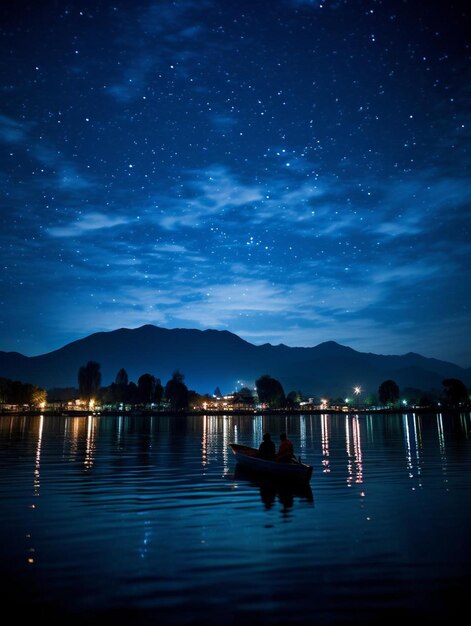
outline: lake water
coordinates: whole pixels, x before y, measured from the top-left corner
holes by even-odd
[[[382,622],[386,618],[444,623],[466,602],[471,576],[471,415],[410,415],[353,415],[164,417],[54,417],[0,416],[0,568],[3,612],[12,607],[18,617],[45,618],[51,623],[103,623],[103,619],[119,618],[120,624],[360,624]],[[238,471],[228,444],[233,441],[257,447],[266,429],[276,438],[285,429],[303,460],[315,466],[309,489],[295,489],[258,481]]]

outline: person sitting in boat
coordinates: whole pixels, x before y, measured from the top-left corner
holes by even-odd
[[[294,457],[294,450],[292,442],[288,439],[286,433],[280,433],[280,443],[278,451],[276,455],[276,460],[282,462],[290,462]]]
[[[274,442],[272,441],[270,433],[265,433],[263,436],[263,440],[259,447],[257,455],[259,457],[268,460],[275,460],[276,452],[276,447]]]

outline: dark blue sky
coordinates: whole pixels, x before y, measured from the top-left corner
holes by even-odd
[[[467,3],[411,0],[281,0],[233,1],[225,0],[53,2],[30,1],[1,3],[1,46],[0,155],[2,188],[1,221],[0,349],[32,355],[49,351],[93,332],[152,323],[160,326],[227,329],[252,342],[310,346],[332,339],[362,351],[399,354],[409,350],[471,366],[470,317],[470,54]]]

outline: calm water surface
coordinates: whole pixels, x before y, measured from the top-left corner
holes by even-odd
[[[444,623],[466,600],[471,579],[471,415],[411,415],[375,416],[176,417],[0,417],[0,568],[3,610],[13,608],[24,617],[46,617],[50,622],[95,624],[116,616],[123,624],[343,624],[384,622],[384,617]],[[285,429],[304,460],[315,467],[309,489],[297,489],[255,480],[238,470],[228,445],[232,441],[257,446],[265,429],[275,437]]]

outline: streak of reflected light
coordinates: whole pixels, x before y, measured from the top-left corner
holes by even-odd
[[[326,414],[321,414],[321,434],[322,448],[322,452],[323,460],[322,458],[323,472],[328,474],[330,471],[330,462],[329,458],[330,454],[329,447],[329,416]]]
[[[208,436],[207,432],[208,428],[208,416],[204,414],[203,419],[203,426],[201,446],[202,459],[202,463],[203,467],[206,467],[208,463],[207,459],[208,453],[207,447],[208,443]]]
[[[350,436],[350,419],[348,415],[345,419],[346,443],[347,465],[347,485],[351,486],[353,482],[353,462],[351,450]]]
[[[412,465],[412,458],[410,438],[408,419],[408,415],[404,413],[403,418],[404,431],[406,454],[406,465],[410,478],[413,478]]]
[[[360,422],[358,416],[353,417],[347,416],[345,420],[346,456],[347,454],[347,485],[352,487],[353,483],[359,484],[363,484],[363,466]],[[364,496],[364,492],[362,492],[361,496]],[[350,419],[352,420],[350,427]]]
[[[253,439],[252,446],[258,448],[263,438],[263,423],[262,416],[259,415],[254,418],[252,427],[253,429]]]
[[[39,496],[40,482],[40,470],[41,452],[42,438],[44,421],[44,417],[42,414],[39,421],[38,438],[36,450],[35,463],[33,484],[34,492],[34,496]]]
[[[223,460],[223,465],[224,473],[227,473],[229,469],[229,462],[228,464],[229,456],[229,448],[230,438],[232,419],[230,416],[224,415],[222,419],[223,419],[223,448],[222,452]]]
[[[420,420],[414,412],[413,417],[414,439],[416,449],[415,450],[416,459],[417,475],[419,479],[418,487],[422,487],[421,478],[421,467],[420,450],[422,447],[422,441],[421,424]]]
[[[299,456],[302,459],[304,459],[306,455],[305,453],[306,451],[307,438],[306,417],[301,414],[299,423],[300,427],[300,441],[299,448],[300,446]]]
[[[85,454],[84,465],[86,470],[90,470],[94,463],[96,443],[95,441],[96,429],[96,419],[92,415],[88,415],[86,425],[87,423],[86,450]]]
[[[444,482],[446,483],[448,482],[447,473],[447,464],[446,447],[444,431],[443,422],[443,417],[440,412],[437,416],[437,426],[439,443],[440,455],[442,462],[442,471],[444,475]]]
[[[353,441],[355,464],[355,482],[359,484],[363,483],[363,473],[362,450],[361,441],[360,422],[358,416],[355,416],[352,421]]]

